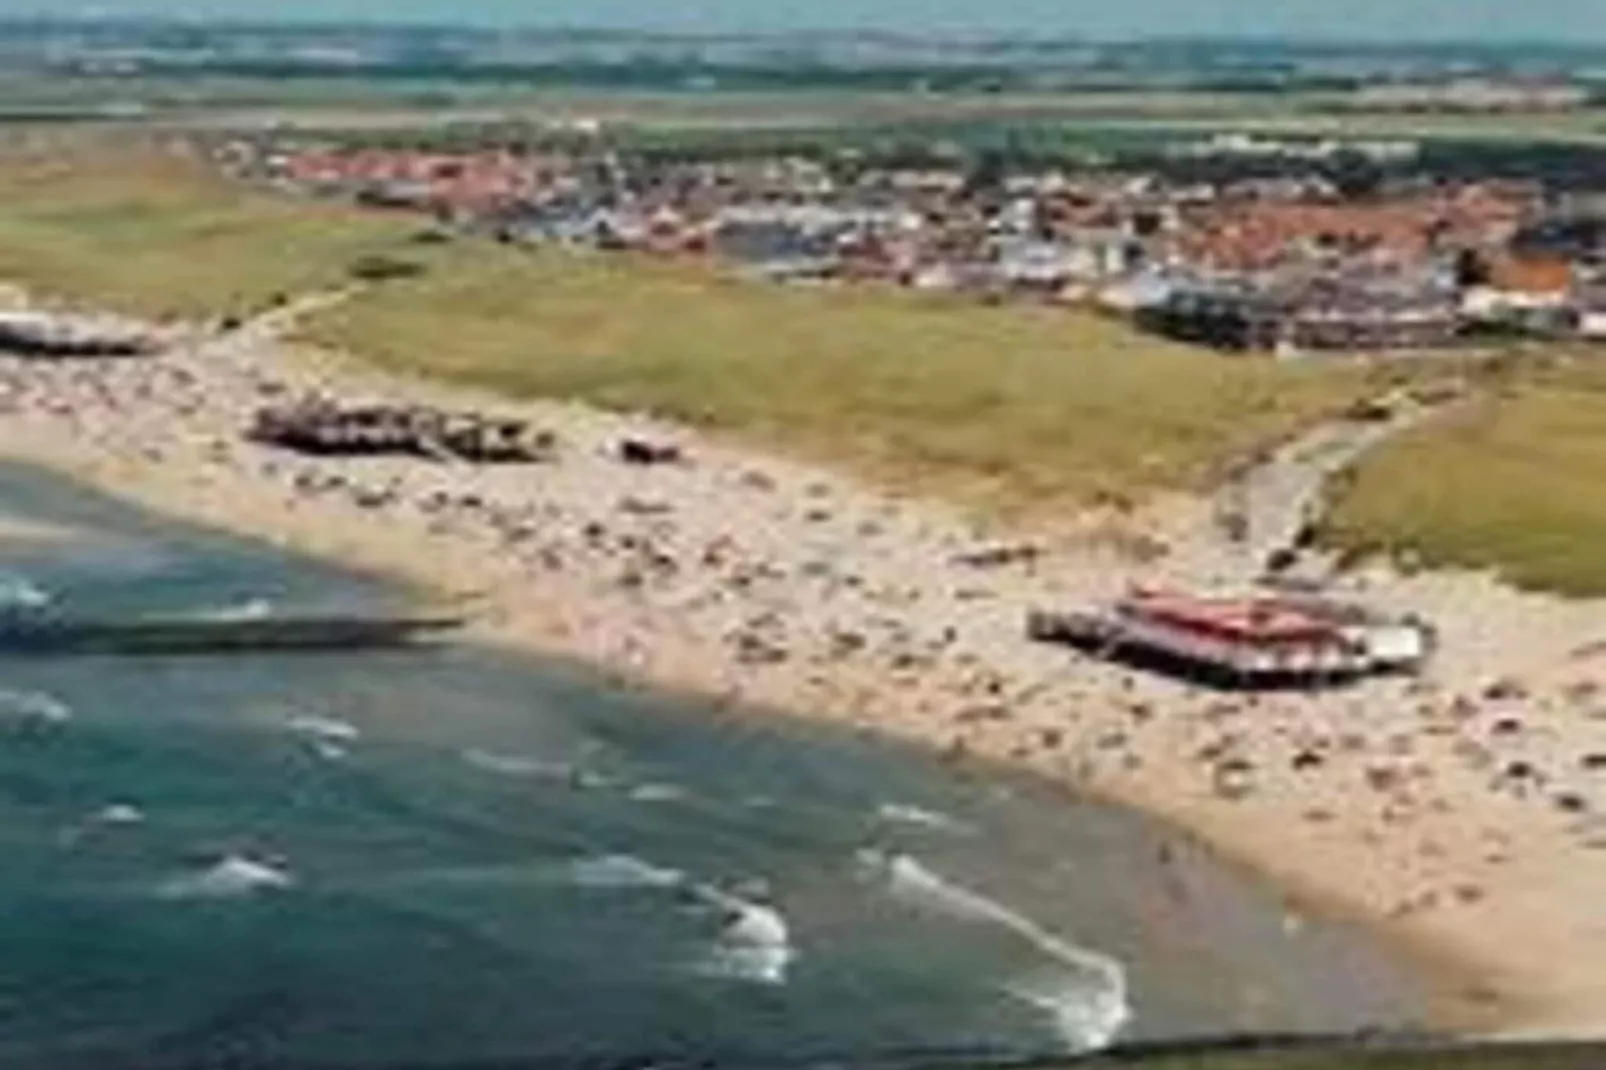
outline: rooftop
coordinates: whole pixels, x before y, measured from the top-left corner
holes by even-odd
[[[1273,598],[1261,597],[1204,597],[1175,592],[1140,590],[1121,603],[1121,611],[1164,625],[1213,635],[1235,642],[1261,644],[1326,642],[1336,637],[1331,621],[1306,608]]]

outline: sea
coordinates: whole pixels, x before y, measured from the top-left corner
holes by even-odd
[[[341,1067],[461,1065],[504,1059],[530,1064],[758,1066],[1066,1054],[1139,1041],[1414,1026],[1429,1002],[1425,979],[1352,924],[1298,912],[1278,890],[1158,823],[1001,768],[951,765],[924,751],[801,719],[623,688],[573,664],[450,644],[408,652],[148,657],[0,658],[0,1066],[259,1064]],[[0,603],[124,615],[180,610],[396,607],[408,594],[387,582],[153,515],[38,469],[0,466],[0,514],[66,528],[63,538],[0,542]]]

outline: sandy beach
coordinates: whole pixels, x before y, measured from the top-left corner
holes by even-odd
[[[1022,625],[1028,608],[1072,606],[1118,592],[1137,579],[1209,583],[1241,578],[1250,557],[1208,536],[1208,502],[1167,502],[1125,526],[1166,543],[1169,555],[1142,565],[1110,523],[1083,521],[1031,532],[990,531],[940,503],[891,497],[840,475],[705,439],[683,428],[561,404],[513,405],[441,386],[392,379],[279,340],[293,310],[220,338],[198,335],[151,360],[43,362],[0,358],[0,453],[68,471],[156,509],[416,581],[437,594],[468,597],[487,637],[604,666],[625,679],[717,696],[734,704],[828,718],[921,742],[954,757],[1002,760],[1163,816],[1305,897],[1372,921],[1447,971],[1447,1014],[1513,1031],[1573,1037],[1606,1033],[1606,605],[1518,594],[1483,576],[1364,573],[1345,581],[1371,602],[1433,619],[1443,646],[1426,675],[1320,694],[1224,695],[1027,642]],[[240,433],[258,407],[316,391],[348,399],[416,401],[523,416],[558,436],[551,463],[497,467],[402,459],[316,460],[245,442]],[[617,445],[625,435],[678,444],[686,463],[646,467],[621,463]],[[985,554],[1030,539],[1036,555]],[[1274,472],[1263,493],[1284,492]]]

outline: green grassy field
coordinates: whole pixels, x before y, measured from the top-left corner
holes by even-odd
[[[1439,426],[1425,428],[1373,455],[1339,490],[1336,510],[1325,536],[1330,543],[1365,553],[1385,548],[1419,559],[1423,564],[1495,569],[1518,585],[1579,595],[1606,595],[1606,417],[1606,367],[1585,365],[1530,373],[1496,397]]]
[[[915,483],[1017,503],[1131,497],[1150,487],[1197,484],[1231,455],[1290,431],[1355,396],[1361,378],[1353,373],[1289,368],[1171,346],[1084,313],[1016,307],[999,308],[876,290],[784,288],[737,280],[703,267],[597,255],[523,252],[461,245],[439,251],[425,277],[379,288],[307,325],[307,338],[400,370],[466,381],[515,395],[578,398],[607,408],[649,411],[826,459],[852,462],[898,484]]]
[[[339,282],[350,263],[363,254],[394,247],[418,226],[338,208],[293,203],[242,191],[186,161],[143,152],[88,156],[68,149],[47,153],[9,155],[0,165],[0,276],[49,294],[149,316],[205,317],[249,312],[277,294],[319,288]]]

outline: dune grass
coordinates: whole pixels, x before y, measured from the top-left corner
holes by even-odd
[[[404,371],[453,378],[515,395],[576,398],[611,409],[646,411],[792,448],[819,459],[850,461],[898,483],[936,480],[945,489],[1019,502],[1132,498],[1153,487],[1196,484],[1232,455],[1296,428],[1354,395],[1360,377],[1343,371],[1280,367],[1263,360],[1237,360],[1162,343],[1091,315],[1052,309],[1000,307],[859,288],[786,288],[739,280],[701,266],[610,256],[459,246],[438,250],[426,277],[379,287],[307,325],[308,338]]]
[[[291,202],[233,187],[198,163],[152,151],[94,151],[60,146],[31,153],[11,152],[0,158],[0,277],[50,295],[146,316],[197,318],[249,312],[276,295],[334,285],[356,257],[394,245],[417,227],[336,207]]]
[[[1325,534],[1327,541],[1361,554],[1384,550],[1428,565],[1492,569],[1519,586],[1582,596],[1606,596],[1606,365],[1585,363],[1561,369],[1528,373],[1480,406],[1447,422],[1422,429],[1376,453],[1337,488],[1336,507]]]

